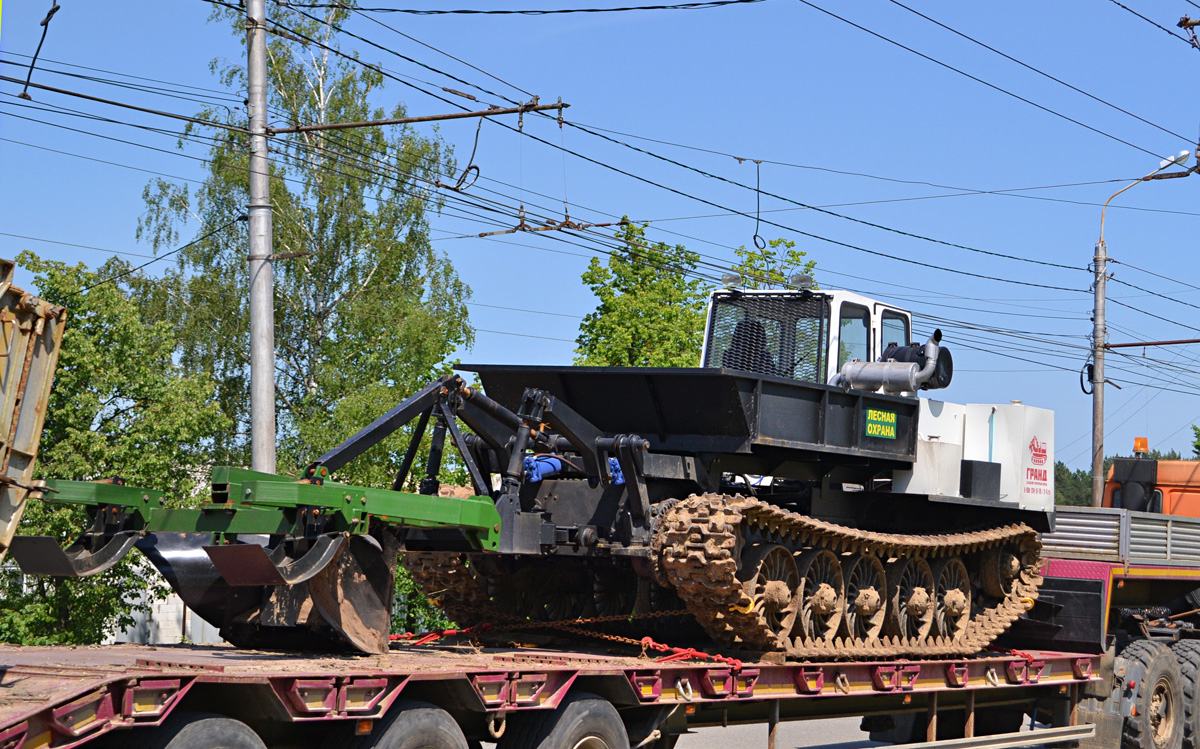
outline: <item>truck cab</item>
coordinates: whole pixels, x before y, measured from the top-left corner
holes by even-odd
[[[1143,438],[1139,438],[1135,444],[1135,458],[1116,458],[1108,473],[1104,489],[1103,506],[1171,515],[1200,518],[1200,461],[1170,460],[1158,460],[1147,457]]]

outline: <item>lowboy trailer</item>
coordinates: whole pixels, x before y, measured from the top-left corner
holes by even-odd
[[[941,736],[976,737],[970,747],[1015,746],[1036,742],[1080,740],[1094,735],[1093,726],[1079,722],[1078,701],[1103,687],[1099,656],[1038,651],[949,660],[864,662],[662,661],[586,650],[492,649],[404,646],[380,656],[296,656],[219,647],[113,645],[81,648],[0,646],[0,746],[10,749],[89,747],[140,747],[254,749],[265,747],[464,748],[495,741],[504,749],[572,749],[669,748],[696,727],[764,723],[763,741],[772,748],[779,722],[838,716],[863,716],[868,725],[891,730],[899,722],[914,736],[932,741]],[[1026,713],[1037,711],[1052,725],[1014,736]]]

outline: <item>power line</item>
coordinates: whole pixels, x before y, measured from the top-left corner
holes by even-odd
[[[920,235],[848,216],[797,201],[765,191],[759,191],[763,194],[809,209],[824,213],[835,217],[887,231],[895,233],[912,238],[918,239],[978,253],[1052,267],[1075,270],[1085,270],[1074,266],[1027,258],[975,248]],[[598,137],[624,146],[634,150],[703,175],[715,179],[750,190],[757,190],[748,185],[709,173],[694,167],[678,162],[674,160],[611,138],[597,133],[592,133],[585,128],[567,121],[566,124]],[[322,47],[364,66],[382,72],[382,68],[374,66],[352,57],[347,56],[337,50],[286,27],[281,27],[290,33],[294,33],[310,42]],[[363,37],[345,30],[333,23],[328,23],[330,27],[342,33],[407,60],[411,59]],[[574,152],[548,142],[535,136],[529,135],[533,139],[577,156],[581,156]],[[427,68],[447,76],[462,83],[468,83],[464,81],[423,63],[417,63]],[[296,11],[301,15],[315,22],[321,22],[321,20],[300,11]],[[808,236],[826,241],[834,241],[809,233]],[[1027,284],[1030,282],[1021,282],[1008,279],[997,279],[1013,283]],[[453,103],[439,96],[424,92],[442,100],[453,105]],[[673,191],[679,194],[699,200],[699,198],[677,191]],[[218,4],[227,5],[219,0],[206,0]],[[639,177],[639,178],[661,188],[665,187]],[[708,201],[701,201],[717,207],[722,207]],[[739,215],[750,215],[743,212],[734,212]],[[994,278],[990,276],[977,276],[983,278]],[[586,159],[595,163],[601,163],[591,159]],[[601,164],[612,169],[611,165]],[[412,85],[405,82],[405,85]],[[621,172],[628,175],[628,172]],[[789,231],[798,231],[793,229]],[[852,247],[851,245],[843,245]],[[962,272],[971,275],[967,272]]]
[[[0,137],[1,141],[49,152],[113,166],[187,182],[199,183],[199,180],[160,172],[130,165],[87,156],[6,138]]]
[[[133,79],[155,83],[193,89],[197,91],[220,94],[232,97],[232,100],[240,103],[241,99],[225,90],[202,87],[168,81],[121,72],[76,64],[42,57],[42,61],[54,64]],[[9,55],[29,59],[31,56],[16,52],[6,50],[0,51],[0,55]]]
[[[120,251],[73,243],[5,232],[0,232],[0,236],[58,245],[67,246],[120,255],[143,258],[147,258],[158,259],[154,256],[124,251]]]
[[[1160,316],[1142,309],[1125,303],[1111,297],[1107,300],[1119,306],[1120,306],[1170,324],[1182,327],[1200,333],[1200,328],[1194,327],[1186,324],[1179,321]]]
[[[356,11],[365,18],[405,38],[475,70],[528,96],[532,97],[534,94],[466,61],[403,32],[369,15],[357,8],[347,8]]]
[[[115,86],[124,89],[159,95],[209,106],[225,106],[225,104],[210,95],[193,94],[189,92],[183,92],[162,87],[136,83],[129,83],[95,76],[43,67],[41,71],[67,77]],[[22,64],[14,61],[6,60],[0,60],[2,64],[13,66],[22,66]],[[234,103],[231,98],[227,102]]]
[[[1080,290],[1063,287],[973,273],[971,272],[913,260],[901,258],[818,235],[771,221],[763,221],[765,223],[815,239],[870,254],[926,267],[937,270],[1006,283],[1071,292]],[[556,149],[561,150],[582,159],[660,188],[727,211],[733,210],[727,207],[661,184],[583,155],[528,133],[522,133],[527,137]],[[312,38],[298,31],[276,23],[283,30],[346,59],[386,76],[394,78],[389,72],[376,65],[372,65]],[[925,240],[982,253],[999,255],[1013,259],[1018,256],[1006,256],[1000,253],[994,253],[916,235],[910,234],[839,214],[821,210],[834,215],[849,220]],[[328,23],[331,28],[379,48],[386,49],[371,41],[340,28],[336,24]],[[452,106],[464,107],[445,98],[427,91],[422,92]],[[220,0],[205,0],[213,4],[234,7]],[[1057,265],[1044,261],[1036,261],[1029,259],[1023,259],[1029,262],[1047,265]],[[408,82],[397,79],[401,84],[420,90],[422,90]],[[752,189],[745,185],[711,175],[718,179]],[[300,11],[296,12],[314,21],[321,21]],[[806,205],[783,197],[779,198],[800,205]],[[684,165],[680,165],[698,172],[705,173],[700,170]],[[621,144],[636,150],[642,150],[628,144]],[[749,218],[748,212],[736,212]],[[514,129],[503,123],[498,123],[512,130]],[[1061,267],[1074,269],[1073,265]],[[579,129],[583,129],[571,123],[567,123]],[[657,157],[667,161],[672,161],[664,157]],[[597,136],[605,139],[612,140],[604,136]]]
[[[859,205],[884,202],[935,199],[975,195],[989,195],[1097,207],[1102,207],[1102,203],[1034,195],[1018,194],[1027,191],[1058,189],[1129,182],[1135,178],[1111,179],[994,190],[986,190],[947,185],[921,180],[904,179],[819,166],[792,163],[769,159],[740,156],[732,153],[633,134],[583,123],[575,123],[592,130],[678,148],[727,157],[740,161],[749,160],[777,166],[864,178],[900,184],[918,185],[957,191],[953,194],[926,196],[823,206],[827,208],[842,205]],[[1110,204],[1109,209],[1117,209],[1192,216],[1200,216],[1200,213],[1193,212]],[[777,212],[801,209],[775,209],[771,212]],[[710,216],[698,216],[705,219]]]
[[[752,191],[830,216],[911,238],[991,256],[1039,265],[1072,270],[1086,270],[1080,267],[1029,258],[986,250],[938,239],[891,227],[839,213],[820,207],[804,203],[782,196],[684,164],[675,160],[601,134],[590,132],[586,127],[566,121],[564,124],[610,142],[618,144],[660,160],[716,180]]]
[[[807,0],[797,0],[803,4],[879,39],[907,51],[939,66],[956,73],[992,89],[1030,105],[1038,109],[1084,128],[1090,131],[1159,159],[1161,155],[1144,148],[1054,110],[939,60],[823,8]]]
[[[1113,264],[1119,264],[1134,270],[1187,287],[1194,290],[1200,291],[1200,287],[1183,281],[1176,278],[1165,276],[1131,264],[1123,261],[1108,258],[1108,263]]]
[[[146,263],[111,276],[81,289],[79,293],[85,293],[92,289],[109,282],[114,281],[139,271],[151,264],[157,262],[192,246],[204,241],[218,233],[223,231],[244,218],[240,216],[183,245],[154,258]]]
[[[135,105],[41,84],[28,83],[28,85],[36,88],[83,99],[142,112],[189,122],[191,123],[224,129],[243,134],[250,134],[246,129],[199,118],[142,107]],[[15,83],[21,83],[20,81],[9,76],[0,75],[0,80]]]
[[[1174,136],[1191,144],[1191,139],[1172,131],[1090,93],[1005,53],[910,7],[896,0],[888,0],[893,4],[934,24],[956,35],[988,50],[1035,73],[1064,86],[1097,102],[1136,119],[1169,135]]]
[[[436,9],[361,8],[357,10],[367,13],[393,13],[430,16],[439,15],[516,15],[533,16],[587,13],[601,13],[668,10],[700,10],[727,6],[759,3],[766,0],[710,0],[706,2],[694,2],[681,4],[601,8],[576,8],[521,10],[499,9],[486,10],[474,9]],[[287,2],[288,7],[317,9],[324,8],[346,8],[342,3],[303,3]]]
[[[1140,19],[1165,32],[1171,36],[1180,40],[1192,47],[1192,42],[1187,38],[1168,28],[1167,28],[1116,0],[1109,0]]]

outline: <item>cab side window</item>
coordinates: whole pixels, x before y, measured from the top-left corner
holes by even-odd
[[[851,304],[842,304],[839,332],[839,344],[838,365],[839,369],[847,362],[853,359],[864,361],[870,361],[870,314],[867,308]]]
[[[909,325],[906,317],[890,310],[884,310],[882,315],[881,328],[882,337],[881,344],[885,349],[889,344],[894,343],[902,347],[906,346],[910,343]]]

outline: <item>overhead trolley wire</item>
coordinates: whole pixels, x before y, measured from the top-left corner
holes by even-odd
[[[900,257],[839,241],[772,221],[764,219],[764,223],[814,239],[873,255],[908,263],[936,270],[1005,283],[1062,291],[1084,293],[1083,290],[986,275]],[[591,158],[526,132],[525,136],[550,147],[561,150],[589,162],[625,175],[651,185],[720,209],[749,217],[753,214],[732,209],[717,203],[684,192]],[[309,42],[340,56],[393,78],[381,68],[356,58],[285,26],[281,26],[286,32],[293,33]],[[436,94],[422,90],[405,81],[397,81],[453,106],[463,107]],[[220,0],[204,0],[210,3],[232,7]],[[514,129],[504,123],[497,123],[504,127]]]
[[[243,99],[226,90],[197,86],[175,82],[93,67],[51,59],[43,57],[41,61],[59,65],[113,75],[122,77],[184,88],[189,88],[198,91],[229,96],[233,101],[239,102]],[[27,58],[31,56],[7,50],[2,50],[0,55],[8,55]]]
[[[105,104],[184,121],[196,124],[228,130],[244,134],[250,134],[249,130],[209,120],[152,109],[82,93],[40,84],[28,83],[31,87]],[[22,83],[17,79],[8,76],[0,75],[0,81],[15,83]]]
[[[585,127],[566,120],[564,124],[592,135],[710,178],[760,193],[801,207],[874,228],[895,233],[912,238],[979,253],[1046,266],[1075,270],[1086,270],[1080,267],[1027,258],[970,247],[897,229],[814,206],[766,191],[757,190],[749,185],[719,176],[655,153],[589,130]],[[474,87],[495,96],[500,96],[424,63],[419,62],[329,22],[330,27],[346,35],[450,78],[462,84]],[[295,11],[315,23],[322,20],[301,11]],[[350,57],[365,67],[369,64]],[[219,0],[205,0],[221,4]],[[284,27],[290,34],[295,32]],[[285,0],[275,0],[282,4]],[[295,7],[288,3],[285,7]]]
[[[822,207],[811,205],[763,190],[758,190],[750,185],[726,178],[680,162],[670,158],[599,133],[592,132],[586,127],[569,121],[564,124],[610,142],[615,143],[660,160],[700,174],[707,177],[797,205],[801,208],[811,210],[838,218],[907,237],[977,253],[1028,263],[1064,269],[1086,271],[1082,267],[1063,264],[981,249],[933,238],[835,212]],[[748,215],[737,211],[737,215]]]

